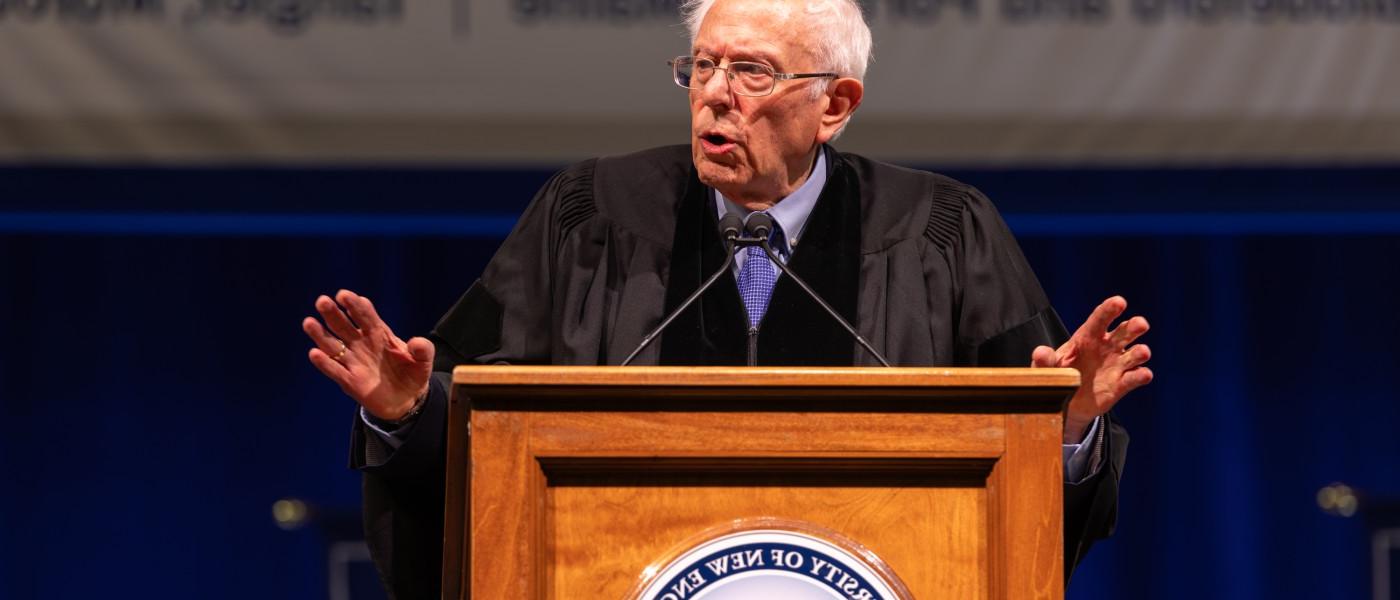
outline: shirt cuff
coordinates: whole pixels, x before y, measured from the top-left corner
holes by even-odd
[[[1064,480],[1068,483],[1081,483],[1098,472],[1101,466],[1101,452],[1096,451],[1099,446],[1099,433],[1102,417],[1096,417],[1091,423],[1080,443],[1076,444],[1062,444],[1062,451],[1064,470]]]
[[[392,450],[397,450],[410,435],[417,421],[416,415],[405,422],[395,425],[379,419],[368,413],[366,409],[360,407],[360,416],[366,427],[371,431]]]

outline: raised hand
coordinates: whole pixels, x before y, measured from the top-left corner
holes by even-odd
[[[1120,296],[1112,296],[1099,305],[1082,326],[1075,331],[1071,338],[1057,349],[1042,345],[1033,351],[1032,367],[1068,367],[1077,369],[1081,375],[1081,385],[1070,402],[1065,415],[1064,443],[1079,443],[1093,420],[1108,411],[1127,393],[1150,382],[1153,377],[1152,371],[1144,365],[1151,357],[1150,349],[1144,344],[1134,344],[1135,340],[1148,331],[1149,325],[1145,318],[1136,315],[1110,330],[1109,326],[1126,311],[1127,301]]]
[[[308,352],[308,357],[314,366],[338,385],[348,395],[375,417],[391,421],[398,420],[412,410],[418,399],[427,393],[434,355],[434,345],[423,337],[414,337],[406,342],[396,336],[378,315],[369,299],[341,289],[333,300],[323,294],[315,302],[315,308],[325,322],[325,327],[314,317],[305,318],[301,326],[316,346]]]

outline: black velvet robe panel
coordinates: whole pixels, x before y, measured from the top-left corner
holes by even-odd
[[[356,424],[351,465],[364,470],[366,531],[382,578],[398,598],[434,597],[439,572],[447,370],[460,363],[617,364],[635,348],[646,333],[724,261],[712,194],[696,177],[687,145],[583,162],[561,171],[540,191],[482,275],[434,328],[438,371],[426,409],[405,443],[383,464],[365,466],[363,428]],[[895,365],[1026,366],[1036,345],[1059,345],[1067,335],[1011,234],[989,201],[974,189],[946,177],[892,166],[825,148],[829,177],[788,264]],[[760,329],[758,362],[765,365],[869,365],[877,364],[787,277],[779,277]],[[732,275],[728,273],[639,357],[634,364],[740,365],[746,360],[746,318]],[[1127,439],[1121,427],[1106,421],[1105,434],[1092,442],[1107,464],[1090,480],[1066,487],[1066,576],[1093,541],[1110,534],[1116,515],[1117,484]]]

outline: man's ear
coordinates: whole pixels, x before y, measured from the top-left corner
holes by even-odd
[[[817,138],[818,143],[826,143],[837,134],[860,104],[863,97],[863,85],[861,81],[851,78],[840,78],[831,83],[827,93],[828,103],[822,115],[820,127]]]

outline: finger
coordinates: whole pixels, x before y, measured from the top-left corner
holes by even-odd
[[[351,375],[343,365],[333,359],[323,351],[317,348],[309,349],[308,356],[309,360],[316,368],[333,381],[344,391],[349,395],[349,383]]]
[[[316,309],[336,336],[343,340],[354,341],[361,337],[360,333],[338,305],[327,296],[321,295],[315,302]]]
[[[414,337],[409,340],[406,346],[408,351],[415,361],[422,363],[431,363],[435,355],[435,348],[432,342],[422,337]]]
[[[303,330],[312,340],[319,349],[329,356],[335,356],[346,348],[345,344],[339,339],[327,333],[319,321],[311,317],[308,317],[303,320],[302,325]]]
[[[1119,398],[1132,391],[1150,383],[1154,378],[1154,374],[1150,368],[1144,366],[1125,371],[1119,381]]]
[[[1122,350],[1126,348],[1142,335],[1146,333],[1150,328],[1148,321],[1144,317],[1136,316],[1119,324],[1110,334],[1115,348]]]
[[[1107,332],[1109,325],[1125,311],[1127,306],[1126,300],[1120,296],[1113,296],[1102,302],[1091,314],[1080,329],[1081,332],[1086,332],[1092,335],[1100,336]]]
[[[387,332],[388,328],[378,315],[369,299],[346,290],[340,290],[336,297],[337,301],[347,308],[350,316],[361,328],[365,332],[372,330]]]
[[[1120,367],[1125,371],[1131,369],[1141,366],[1150,360],[1151,356],[1151,350],[1146,344],[1138,344],[1127,349],[1120,355],[1119,362]]]
[[[1047,346],[1040,346],[1034,349],[1032,356],[1031,366],[1035,368],[1049,368],[1058,366],[1058,357],[1054,349]]]

